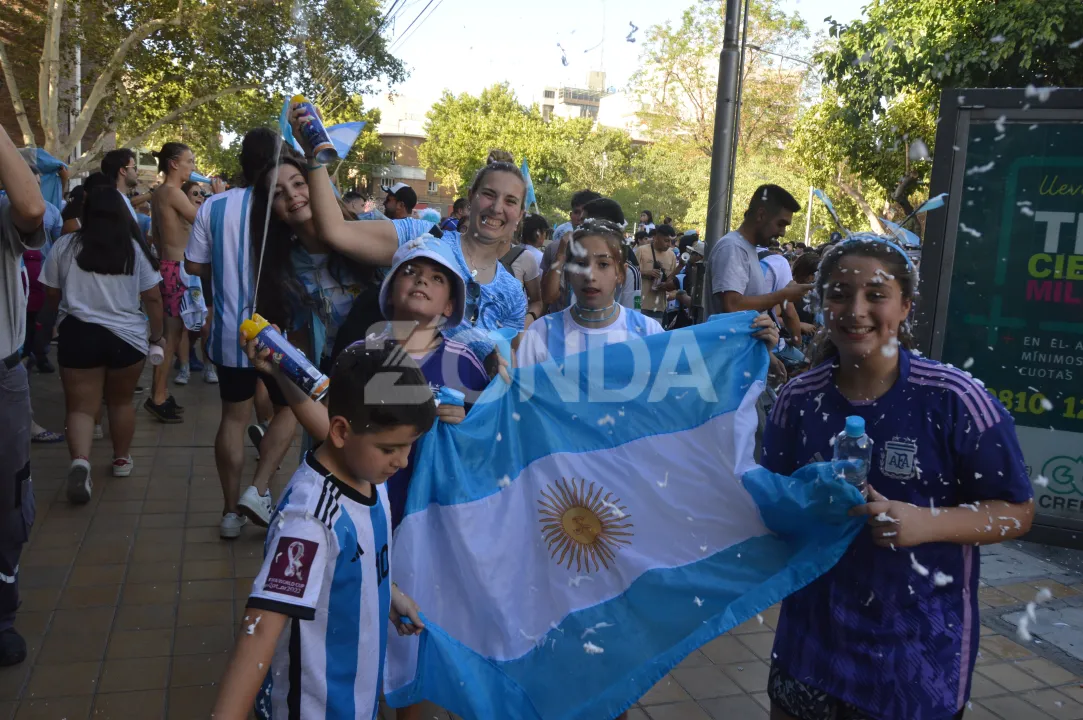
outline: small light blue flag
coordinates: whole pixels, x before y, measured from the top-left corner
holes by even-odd
[[[349,153],[358,136],[367,123],[363,121],[353,121],[330,126],[325,128],[331,141],[340,159],[345,158]],[[286,98],[280,116],[280,131],[284,142],[292,146],[299,152],[303,152],[300,144],[293,135],[291,127],[288,121],[288,114],[290,102],[290,98]]]
[[[840,231],[845,234],[847,231],[843,225],[831,201],[822,190],[814,188],[813,193],[825,206],[829,212]]]
[[[790,478],[755,465],[756,401],[763,390],[768,364],[767,348],[749,335],[753,312],[727,314],[689,328],[648,336],[513,370],[510,385],[495,378],[460,425],[437,423],[419,444],[404,517],[394,536],[392,566],[396,582],[419,603],[427,627],[420,636],[400,637],[389,631],[384,689],[390,706],[400,707],[427,699],[467,719],[571,720],[617,717],[692,651],[810,583],[836,564],[864,523],[847,512],[864,499],[822,463],[803,468]]]
[[[919,214],[943,207],[944,206],[949,195],[948,193],[943,193],[930,198],[919,206],[914,212],[913,214]]]
[[[537,201],[534,188],[530,174],[528,162],[524,157],[522,164],[521,169],[526,185],[526,191],[525,206],[528,210],[533,204],[536,212],[537,208]]]
[[[900,225],[881,217],[880,220],[882,224],[897,241],[899,245],[905,248],[910,248],[919,247],[921,243],[920,238],[913,232],[904,228]]]

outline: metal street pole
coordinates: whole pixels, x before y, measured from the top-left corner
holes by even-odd
[[[737,100],[737,88],[740,59],[739,33],[741,16],[741,0],[726,0],[726,10],[723,46],[720,56],[708,205],[705,230],[706,254],[708,258],[716,242],[727,230],[729,222],[730,201],[732,193],[732,180],[731,167],[733,162],[735,139],[734,135]],[[711,284],[709,264],[705,262],[703,302],[710,308],[710,290]]]

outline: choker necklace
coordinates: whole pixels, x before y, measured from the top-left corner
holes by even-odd
[[[619,311],[619,306],[615,303],[605,308],[596,309],[584,308],[577,303],[571,307],[574,313],[579,319],[585,322],[604,322],[612,318]],[[584,316],[584,312],[595,313],[601,313],[609,311],[604,317],[594,318],[589,318]]]

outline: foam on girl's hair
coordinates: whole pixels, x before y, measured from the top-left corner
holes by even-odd
[[[886,273],[880,274],[898,283],[904,299],[916,301],[919,277],[917,269],[910,257],[892,241],[871,233],[858,233],[835,245],[824,253],[815,280],[815,292],[819,308],[823,308],[825,292],[831,277],[843,258],[850,256],[868,257],[880,261],[885,267]],[[815,365],[838,352],[823,328],[813,340],[812,360]],[[914,346],[909,318],[900,325],[898,333],[899,344],[909,350]]]
[[[596,218],[588,218],[575,228],[572,238],[572,242],[568,244],[567,253],[567,259],[572,260],[576,257],[580,240],[590,236],[602,237],[606,242],[607,247],[617,263],[623,265],[624,261],[623,245],[624,241],[623,229],[618,225],[610,221]],[[582,250],[578,250],[578,254],[582,254]]]

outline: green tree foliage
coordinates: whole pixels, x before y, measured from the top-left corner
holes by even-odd
[[[580,189],[589,188],[617,199],[628,208],[638,206],[642,193],[637,189],[645,174],[650,176],[643,186],[656,197],[676,195],[680,186],[669,184],[652,171],[652,164],[644,161],[644,150],[636,148],[626,132],[597,125],[588,118],[543,120],[537,106],[525,107],[505,83],[486,88],[479,96],[446,92],[427,114],[426,131],[428,139],[419,149],[420,163],[432,170],[441,183],[448,185],[460,196],[465,195],[478,169],[483,165],[490,150],[496,148],[511,152],[518,164],[527,159],[541,212],[554,218],[566,215],[571,194]]]
[[[316,100],[330,117],[351,106],[382,77],[396,83],[405,76],[401,63],[389,54],[381,32],[382,14],[378,0],[140,0],[80,0],[78,4],[51,0],[49,13],[33,12],[29,2],[6,19],[1,33],[16,42],[6,54],[9,64],[42,64],[39,86],[18,88],[27,105],[39,107],[44,138],[37,138],[46,149],[63,158],[82,140],[88,165],[114,130],[122,144],[143,146],[182,136],[213,165],[220,164],[218,138],[275,122],[283,95],[299,91]],[[80,48],[84,73],[82,111],[71,135],[60,121],[74,105],[73,93],[58,80],[71,76],[76,46]]]
[[[880,111],[881,97],[890,100],[903,93],[914,93],[934,110],[942,88],[1047,86],[1078,87],[1083,81],[1083,54],[1069,44],[1083,37],[1083,3],[1071,0],[875,0],[865,8],[865,17],[848,25],[833,23],[829,34],[835,41],[818,54],[817,61],[824,68],[825,80],[833,85],[845,107],[858,118],[867,119]]]
[[[684,11],[679,22],[654,26],[647,31],[639,69],[631,80],[631,92],[644,101],[640,115],[654,144],[647,154],[663,174],[670,168],[669,179],[679,188],[677,208],[671,214],[690,226],[700,226],[706,216],[716,103],[718,57],[723,43],[725,3],[720,0],[702,0]],[[797,13],[786,14],[777,0],[752,0],[749,6],[748,45],[759,49],[747,49],[742,77],[743,99],[739,126],[731,224],[735,226],[756,186],[766,183],[781,184],[799,196],[806,185],[788,150],[794,125],[803,102],[808,100],[808,68],[804,63],[771,55],[799,56],[802,44],[808,37],[808,28]],[[674,207],[674,198],[664,199],[660,207]]]
[[[1073,0],[874,0],[865,9],[864,18],[847,25],[832,23],[827,42],[815,58],[824,73],[822,100],[804,113],[796,126],[793,149],[811,181],[831,194],[850,228],[876,227],[876,216],[899,216],[926,196],[931,165],[918,140],[932,153],[940,94],[944,88],[1079,86],[1083,81],[1083,55],[1070,45],[1083,36],[1083,3]],[[827,213],[820,210],[815,223],[827,225]]]

